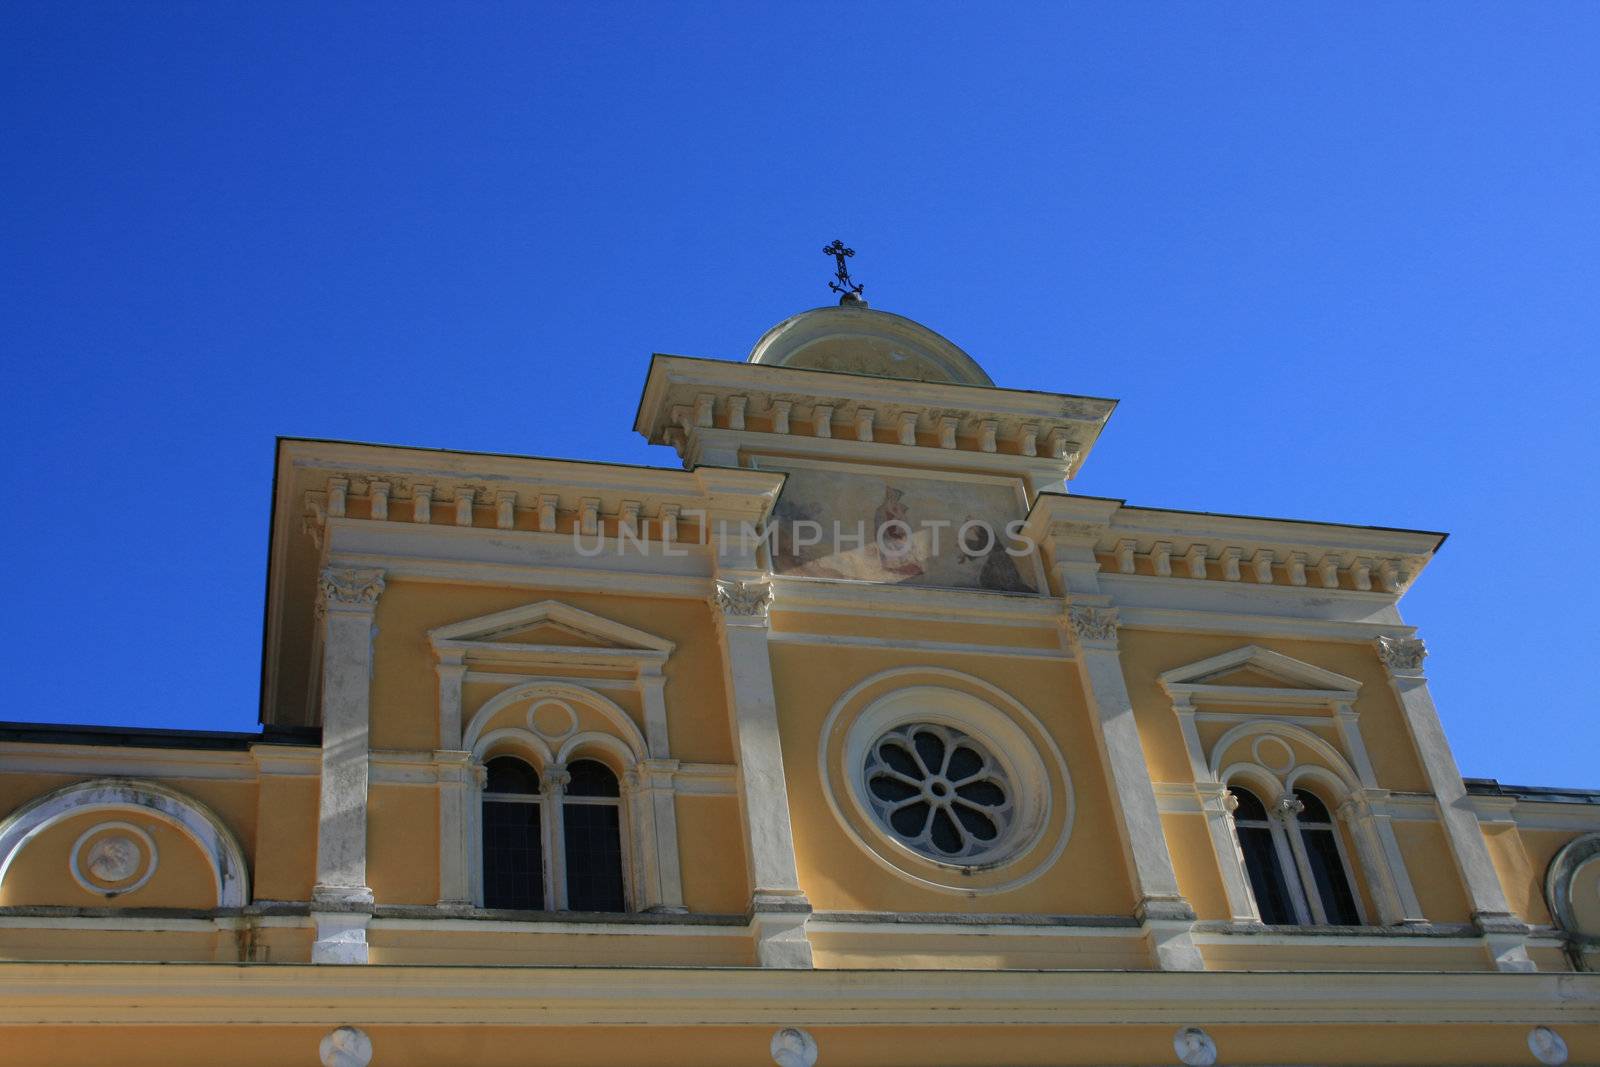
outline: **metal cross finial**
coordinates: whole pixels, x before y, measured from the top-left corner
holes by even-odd
[[[858,296],[864,291],[864,285],[855,283],[851,280],[845,259],[855,256],[854,250],[844,246],[842,241],[836,239],[833,243],[823,249],[824,253],[836,259],[836,280],[830,283],[830,290],[849,296],[853,295]]]

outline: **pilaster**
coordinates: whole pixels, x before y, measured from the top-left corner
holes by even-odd
[[[1446,740],[1422,667],[1427,651],[1423,640],[1408,636],[1382,636],[1374,642],[1395,693],[1437,804],[1450,848],[1465,885],[1474,923],[1482,933],[1497,968],[1504,971],[1535,971],[1526,946],[1527,926],[1511,912],[1476,814],[1471,805],[1457,764]]]
[[[473,903],[471,871],[473,867],[472,827],[475,821],[469,815],[474,799],[474,773],[471,752],[450,749],[435,751],[433,755],[439,784],[440,863],[439,874],[439,906],[469,908]]]
[[[1136,916],[1144,923],[1154,961],[1163,970],[1204,970],[1204,961],[1190,934],[1196,914],[1179,889],[1121,663],[1118,641],[1119,619],[1109,597],[1101,593],[1094,547],[1115,503],[1077,498],[1041,497],[1029,517],[1025,533],[1049,554],[1056,588],[1067,603],[1061,623],[1075,656],[1079,679],[1089,710],[1095,717],[1097,746],[1114,794],[1113,810],[1130,881],[1136,900]]]
[[[1137,916],[1152,927],[1152,946],[1158,965],[1165,970],[1204,970],[1200,955],[1186,931],[1195,913],[1179,890],[1121,664],[1117,641],[1118,623],[1114,607],[1071,602],[1066,609],[1065,628],[1075,650],[1080,680],[1087,702],[1098,719],[1097,741],[1115,793],[1114,808],[1125,859],[1138,904]],[[1181,934],[1171,924],[1185,927]]]
[[[438,652],[438,662],[435,669],[439,680],[439,699],[440,711],[439,744],[442,749],[453,750],[460,748],[462,736],[462,690],[466,669],[463,652],[454,650]]]
[[[650,912],[681,913],[687,911],[683,903],[681,871],[677,848],[676,799],[673,779],[679,761],[668,759],[650,759],[627,771],[623,784],[628,802],[624,807],[638,823],[634,839],[637,854],[633,865],[639,899],[636,906]]]
[[[799,884],[768,642],[768,611],[772,595],[755,530],[771,511],[782,485],[782,477],[766,471],[696,468],[694,472],[709,501],[703,521],[710,532],[716,569],[709,600],[718,633],[737,767],[737,786],[752,896],[750,922],[761,967],[811,968],[813,955],[804,927],[812,909]]]
[[[366,882],[370,704],[375,609],[385,585],[383,570],[358,568],[326,568],[319,577],[319,603],[324,633],[321,677],[322,739],[316,879],[312,896],[312,915],[317,929],[311,957],[315,963],[364,963],[368,961],[365,932],[374,897]]]
[[[768,646],[768,607],[771,596],[770,582],[753,577],[716,579],[712,601],[722,647],[727,692],[738,755],[738,785],[752,891],[752,924],[757,940],[758,961],[765,967],[811,968],[812,951],[803,929],[811,908],[799,885]]]
[[[1244,861],[1232,823],[1232,815],[1238,800],[1219,782],[1197,782],[1197,789],[1225,892],[1231,921],[1237,924],[1260,924]]]
[[[1403,853],[1394,832],[1388,807],[1390,793],[1380,789],[1366,789],[1351,793],[1338,807],[1336,814],[1348,828],[1366,874],[1380,924],[1424,927],[1429,925],[1410,881]]]

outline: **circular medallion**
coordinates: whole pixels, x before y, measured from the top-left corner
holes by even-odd
[[[773,1061],[780,1067],[814,1067],[818,1058],[818,1046],[811,1034],[802,1029],[790,1027],[778,1030],[774,1035],[769,1046]]]
[[[552,698],[544,698],[533,702],[527,711],[527,722],[530,730],[549,740],[557,740],[573,733],[578,728],[578,717],[576,711],[565,701]]]
[[[1174,1038],[1173,1045],[1180,1062],[1188,1067],[1211,1067],[1217,1062],[1218,1054],[1214,1039],[1202,1029],[1197,1027],[1188,1027],[1178,1031]]]
[[[137,872],[141,860],[139,844],[130,837],[118,835],[103,837],[95,841],[87,851],[86,867],[93,877],[102,882],[116,882],[128,880]]]
[[[1281,738],[1270,735],[1263,735],[1255,740],[1252,746],[1252,753],[1257,763],[1270,770],[1281,774],[1292,768],[1296,762],[1295,754],[1290,746]]]
[[[1563,1038],[1549,1027],[1538,1026],[1531,1029],[1527,1037],[1527,1043],[1530,1051],[1539,1062],[1550,1067],[1560,1067],[1567,1062],[1569,1054],[1567,1046]]]
[[[128,822],[108,822],[96,825],[83,833],[73,845],[70,855],[70,870],[77,883],[91,893],[109,898],[129,893],[143,886],[155,873],[158,855],[154,841],[144,829]]]

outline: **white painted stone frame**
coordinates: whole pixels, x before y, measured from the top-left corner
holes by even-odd
[[[568,683],[534,680],[498,693],[475,715],[463,738],[470,769],[455,823],[467,848],[442,850],[441,886],[456,889],[465,884],[464,898],[474,907],[483,907],[481,836],[484,768],[491,754],[519,756],[534,766],[540,775],[542,795],[541,823],[547,908],[565,911],[567,902],[564,839],[564,791],[568,780],[567,765],[575,759],[590,758],[600,749],[620,782],[620,832],[623,844],[625,898],[630,910],[683,912],[670,777],[668,791],[652,788],[647,796],[637,783],[661,774],[660,761],[647,760],[644,738],[625,711],[603,695]],[[568,702],[602,712],[615,732],[584,731],[568,733],[555,748],[533,730],[510,726],[486,731],[486,724],[505,708],[521,703]],[[462,868],[450,867],[460,859]]]
[[[1347,814],[1346,799],[1351,794],[1348,767],[1338,760],[1339,773],[1330,773],[1314,765],[1293,766],[1285,779],[1259,763],[1240,761],[1221,768],[1215,764],[1221,753],[1243,736],[1257,735],[1297,741],[1314,748],[1327,759],[1337,759],[1327,745],[1308,731],[1291,724],[1245,723],[1227,732],[1214,748],[1213,763],[1215,778],[1225,784],[1224,807],[1232,811],[1231,788],[1236,782],[1256,792],[1267,811],[1267,824],[1299,925],[1329,925],[1325,903],[1318,892],[1301,834],[1299,814],[1304,805],[1293,794],[1309,780],[1322,785],[1322,793],[1337,798],[1328,808],[1349,826],[1353,838],[1359,840],[1359,831]],[[1332,824],[1337,854],[1353,896],[1360,926],[1368,922],[1355,872],[1336,824]],[[1233,843],[1242,867],[1243,859],[1236,836]]]
[[[441,771],[440,815],[442,831],[440,857],[440,906],[482,907],[481,815],[484,759],[495,746],[516,749],[537,767],[547,797],[542,811],[547,899],[554,910],[565,908],[566,892],[562,799],[566,763],[584,748],[605,750],[619,778],[626,895],[631,911],[684,912],[676,823],[674,774],[679,764],[670,757],[663,666],[675,647],[674,642],[552,599],[430,630],[440,687],[440,750],[434,754]],[[624,709],[595,689],[572,681],[532,676],[499,692],[462,725],[462,686],[474,669],[511,666],[558,670],[564,667],[601,667],[632,675],[632,686],[639,695],[646,725],[642,732]],[[492,717],[515,703],[543,700],[580,705],[599,712],[609,722],[612,733],[581,732],[560,739],[556,749],[531,728],[483,732]],[[499,637],[546,624],[592,639],[603,647],[509,643]]]
[[[1361,682],[1253,644],[1166,672],[1158,676],[1178,718],[1194,775],[1194,788],[1207,822],[1233,922],[1260,923],[1229,810],[1226,784],[1233,775],[1247,776],[1271,792],[1262,798],[1269,807],[1304,777],[1313,776],[1335,792],[1334,811],[1350,830],[1381,925],[1426,925],[1392,826],[1389,791],[1379,787],[1359,726],[1354,704]],[[1319,775],[1305,766],[1276,771],[1252,763],[1218,767],[1216,759],[1242,736],[1270,734],[1301,743],[1321,755],[1336,773]],[[1205,703],[1322,710],[1322,714],[1278,715],[1199,711],[1196,705]],[[1208,680],[1247,667],[1293,685],[1265,686],[1218,685]],[[1215,744],[1209,759],[1199,736],[1199,720],[1235,723]],[[1344,754],[1306,727],[1331,721],[1344,748]],[[1279,855],[1291,884],[1304,875],[1294,849],[1289,856]],[[1365,920],[1357,882],[1336,833],[1346,872]]]

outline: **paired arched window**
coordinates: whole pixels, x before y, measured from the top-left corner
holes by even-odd
[[[483,905],[488,908],[535,910],[626,911],[622,841],[621,791],[615,774],[603,763],[586,759],[574,760],[563,770],[547,771],[543,780],[533,767],[515,756],[498,756],[487,761],[482,810]]]
[[[1325,803],[1313,793],[1299,788],[1279,798],[1270,811],[1257,794],[1236,784],[1229,789],[1236,804],[1233,814],[1235,832],[1261,922],[1274,925],[1360,925],[1362,918],[1335,823]]]

